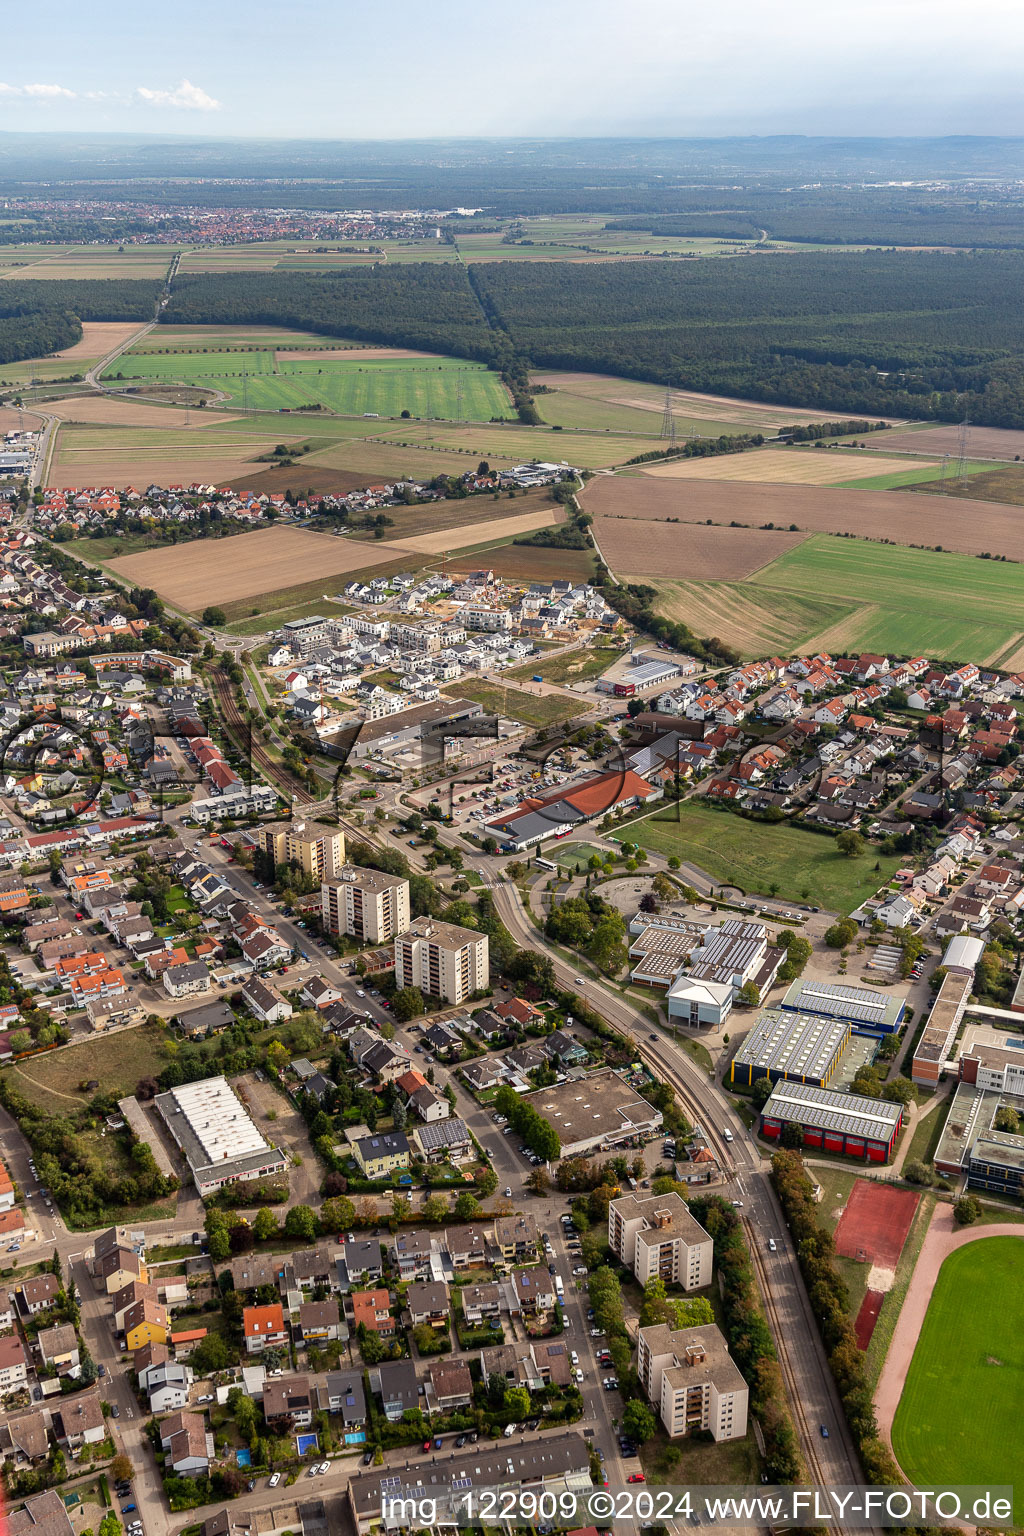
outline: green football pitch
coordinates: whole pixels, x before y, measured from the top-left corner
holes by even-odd
[[[1016,1516],[1019,1525],[1024,1497],[1024,1434],[1021,1429],[1021,1412],[1024,1405],[1024,1239],[1009,1235],[975,1240],[951,1254],[941,1266],[891,1431],[893,1447],[904,1473],[918,1487],[1015,1485],[1018,1490]]]

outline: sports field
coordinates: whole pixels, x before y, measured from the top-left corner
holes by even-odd
[[[772,894],[772,884],[783,899],[808,902],[845,915],[854,909],[899,867],[899,859],[871,853],[849,859],[838,851],[832,838],[800,829],[788,823],[770,824],[748,820],[727,811],[718,811],[691,801],[665,804],[657,813],[616,829],[616,839],[636,842],[649,851],[678,856],[706,871],[717,882],[740,887],[746,893]]]
[[[1024,1391],[1024,1245],[1018,1237],[1000,1236],[970,1242],[947,1257],[938,1275],[892,1427],[892,1446],[903,1470],[915,1486],[1008,1485],[1024,1488],[1024,1439],[1019,1426]],[[1019,1524],[1021,1497],[1018,1490],[1016,1513]]]
[[[227,400],[254,410],[296,409],[317,405],[342,415],[398,417],[407,410],[412,418],[488,421],[495,416],[512,415],[511,400],[498,375],[482,365],[446,357],[373,355],[365,348],[354,358],[344,350],[312,352],[308,355],[270,346],[242,351],[134,350],[116,360],[106,382],[123,379],[185,383],[219,391]]]
[[[1012,563],[816,535],[803,541],[741,582],[657,581],[659,611],[689,624],[700,635],[716,635],[747,655],[762,654],[771,644],[842,652],[854,648],[906,655],[927,654],[946,660],[968,660],[1016,668],[1024,639],[1024,567]]]

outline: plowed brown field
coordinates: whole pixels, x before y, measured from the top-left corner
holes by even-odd
[[[136,322],[82,322],[83,335],[81,341],[52,355],[68,360],[102,358],[142,328],[142,323]]]
[[[670,578],[697,581],[740,581],[803,541],[808,534],[683,523],[679,524],[598,516],[594,530],[600,550],[612,571],[617,575]]]
[[[955,456],[959,454],[959,428],[953,424],[912,431],[877,433],[864,439],[868,447],[883,453],[895,450],[900,452],[919,453],[934,456],[948,453]],[[969,459],[998,459],[1013,461],[1017,455],[1024,455],[1024,431],[981,427],[970,427],[967,446]]]
[[[1024,511],[1013,506],[917,493],[711,481],[618,475],[594,477],[583,493],[584,505],[602,527],[624,519],[627,531],[619,538],[623,549],[631,542],[638,552],[643,546],[635,523],[679,519],[680,523],[745,524],[751,541],[765,537],[760,526],[769,522],[785,529],[795,524],[799,532],[850,533],[865,537],[974,554],[986,551],[1018,561],[1024,548]],[[668,570],[652,565],[648,574],[671,574]],[[638,554],[624,570],[635,571]]]

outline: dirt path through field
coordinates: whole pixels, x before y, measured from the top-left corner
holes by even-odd
[[[887,1356],[875,1392],[874,1403],[881,1435],[891,1450],[891,1429],[934,1287],[942,1264],[949,1255],[968,1243],[995,1236],[1010,1236],[1024,1239],[1024,1226],[1005,1223],[959,1229],[954,1226],[952,1205],[937,1203],[894,1332]]]

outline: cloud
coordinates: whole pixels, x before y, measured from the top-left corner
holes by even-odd
[[[77,93],[58,84],[46,83],[32,83],[21,86],[0,82],[0,96],[13,96],[37,99],[76,99]]]
[[[154,90],[144,87],[138,87],[135,94],[137,98],[149,105],[160,107],[168,107],[181,110],[214,111],[221,109],[221,103],[200,88],[184,78],[174,90]]]

